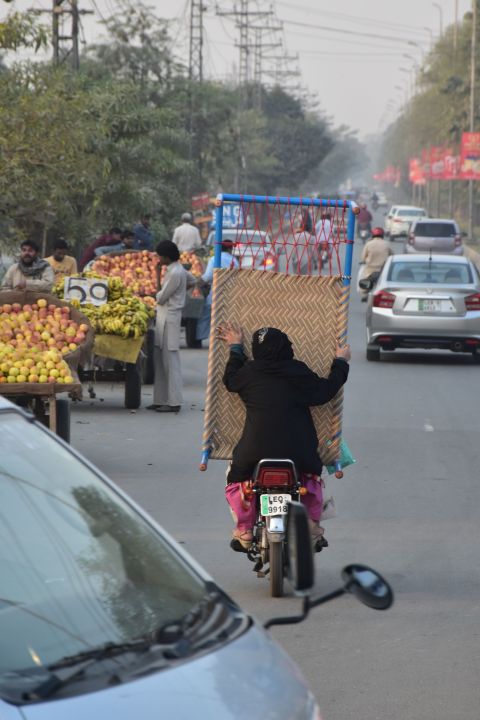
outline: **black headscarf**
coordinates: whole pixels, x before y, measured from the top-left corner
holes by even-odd
[[[267,365],[279,362],[288,361],[293,359],[294,355],[291,341],[285,333],[278,329],[270,327],[264,327],[255,331],[252,341],[252,354],[255,362],[259,361],[263,365]]]

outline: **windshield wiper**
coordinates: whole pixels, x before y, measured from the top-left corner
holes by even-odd
[[[30,691],[24,694],[24,699],[32,701],[43,700],[55,694],[83,673],[86,668],[100,661],[129,653],[143,653],[156,647],[163,652],[163,648],[150,637],[121,643],[110,642],[98,647],[82,651],[74,655],[67,656],[45,668],[49,671],[48,677]],[[166,658],[164,664],[167,665]],[[120,678],[116,679],[121,682]]]

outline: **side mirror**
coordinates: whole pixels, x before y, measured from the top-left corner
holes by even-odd
[[[381,610],[387,610],[393,603],[393,592],[390,586],[379,573],[367,566],[357,564],[353,564],[345,567],[342,571],[342,578],[345,584],[345,590],[351,593],[364,604],[374,609]]]
[[[461,231],[460,235],[464,238],[468,237],[468,233],[465,231]]]
[[[373,288],[373,281],[368,278],[364,278],[366,279],[361,279],[358,284],[361,289],[369,291]]]
[[[303,594],[311,589],[314,583],[314,573],[313,552],[307,513],[304,505],[299,502],[291,502],[288,507],[287,524],[287,546],[288,550],[287,565],[287,572],[288,578],[296,594]]]

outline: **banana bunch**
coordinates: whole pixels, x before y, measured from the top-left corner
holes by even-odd
[[[109,277],[107,278],[97,273],[90,271],[75,274],[71,277],[86,278],[101,279],[108,282],[108,301],[115,301],[123,297],[131,297],[133,294],[131,289],[127,288],[119,277]],[[63,278],[53,287],[52,294],[62,299],[64,298],[64,281]]]
[[[130,295],[100,306],[82,305],[82,311],[89,319],[96,333],[116,335],[125,338],[138,338],[144,335],[147,331],[149,319],[153,317],[154,311],[146,306],[139,298]]]

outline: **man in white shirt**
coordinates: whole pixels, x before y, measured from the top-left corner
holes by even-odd
[[[180,252],[190,252],[202,246],[202,240],[198,228],[192,224],[192,217],[190,213],[184,213],[181,217],[182,224],[175,229],[172,240],[178,248]]]

